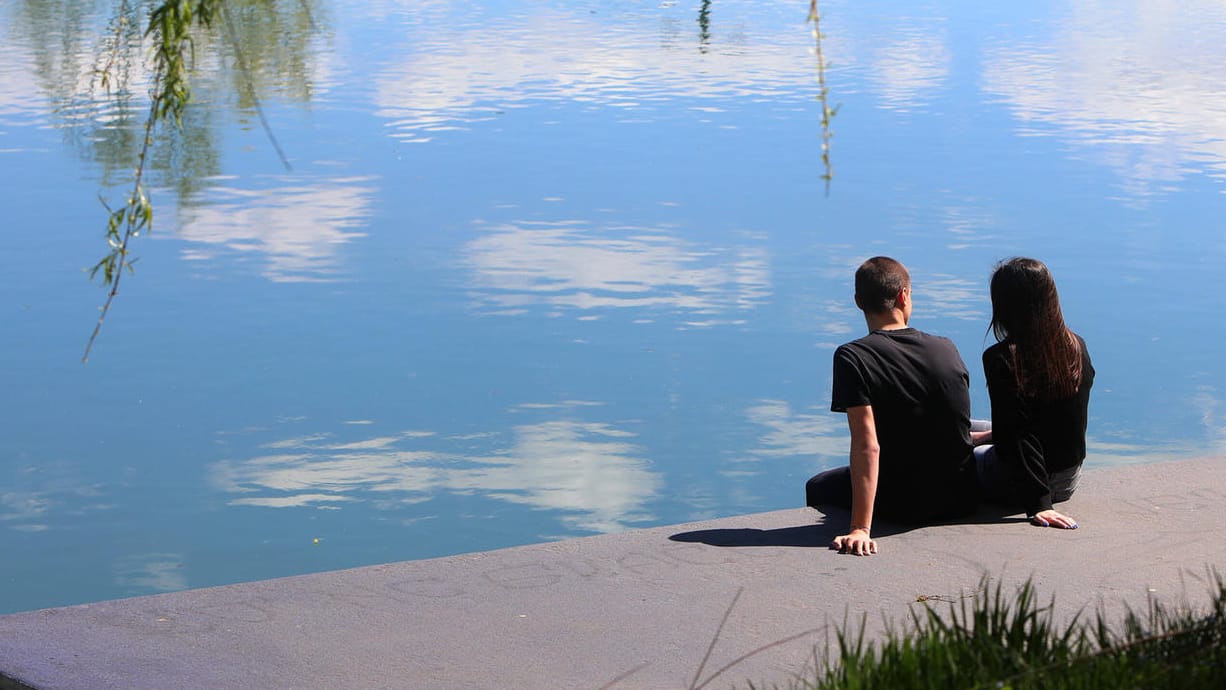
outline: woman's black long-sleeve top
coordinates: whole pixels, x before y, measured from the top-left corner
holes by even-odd
[[[1072,397],[1051,401],[1040,401],[1020,394],[1016,382],[1013,359],[1007,339],[990,347],[983,353],[983,364],[991,403],[992,419],[992,439],[998,458],[1013,482],[1013,495],[1030,515],[1052,508],[1052,493],[1048,480],[1048,475],[1080,465],[1086,455],[1085,437],[1088,420],[1088,404],[1095,373],[1084,340],[1077,336],[1082,354],[1082,372],[1080,386]]]

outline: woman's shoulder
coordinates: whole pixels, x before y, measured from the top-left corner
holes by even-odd
[[[1075,339],[1079,346],[1082,361],[1083,381],[1088,382],[1092,385],[1095,374],[1095,370],[1085,341],[1079,334],[1072,332]]]
[[[1090,360],[1090,354],[1085,339],[1079,334],[1071,330],[1069,331],[1077,345],[1081,355],[1082,359],[1089,363]]]
[[[1001,359],[1010,360],[1010,345],[1008,340],[1004,340],[993,344],[986,348],[982,356],[985,362],[990,360]]]
[[[1013,380],[1013,359],[1007,339],[1006,341],[998,342],[990,346],[983,352],[982,359],[983,368],[990,387],[1001,382],[1008,382]]]

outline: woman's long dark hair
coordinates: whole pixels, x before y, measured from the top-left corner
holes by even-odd
[[[998,341],[1008,343],[1013,362],[1017,387],[1023,396],[1043,400],[1054,400],[1073,396],[1080,385],[1082,373],[1082,355],[1079,340],[1065,324],[1055,283],[1047,267],[1036,259],[1017,257],[1001,262],[994,271],[990,285],[992,316],[990,327]]]

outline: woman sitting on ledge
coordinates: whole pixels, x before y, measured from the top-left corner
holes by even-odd
[[[998,264],[991,279],[992,330],[998,342],[983,352],[983,364],[991,403],[992,421],[988,434],[975,434],[977,443],[992,443],[975,447],[979,483],[985,500],[1024,509],[1034,525],[1076,529],[1076,520],[1053,509],[1053,504],[1069,500],[1076,488],[1085,454],[1089,396],[1095,373],[1084,340],[1065,325],[1053,276],[1042,262],[1028,258],[1014,258]]]

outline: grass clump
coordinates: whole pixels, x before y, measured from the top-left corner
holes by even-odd
[[[973,598],[952,605],[943,613],[929,603],[912,611],[910,625],[901,631],[889,628],[881,643],[865,642],[863,631],[853,636],[842,630],[824,668],[813,681],[801,680],[793,687],[811,690],[923,689],[978,688],[997,690],[1100,688],[1226,688],[1226,582],[1216,576],[1216,591],[1209,611],[1164,607],[1152,599],[1144,613],[1130,611],[1113,624],[1101,610],[1093,622],[1077,617],[1063,627],[1054,622],[1052,605],[1040,605],[1030,583],[1023,584],[1012,598],[1004,595],[999,584],[993,588],[985,581]]]

